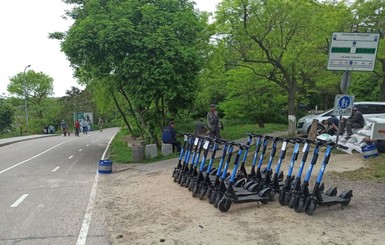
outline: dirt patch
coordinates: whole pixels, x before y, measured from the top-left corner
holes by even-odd
[[[102,175],[99,181],[96,207],[106,214],[106,220],[113,244],[270,244],[383,244],[385,237],[385,205],[384,184],[371,182],[360,182],[338,179],[327,173],[325,175],[325,187],[338,186],[339,191],[352,188],[354,197],[349,205],[342,211],[340,206],[322,207],[317,208],[312,216],[301,213],[297,213],[287,207],[283,207],[276,201],[258,207],[256,203],[233,205],[227,213],[223,213],[208,203],[207,199],[201,200],[192,197],[191,192],[175,183],[171,177],[172,171],[176,164],[177,158],[152,164],[122,165],[114,165],[112,175]],[[328,167],[328,171],[343,171],[356,169],[366,165],[361,155],[334,154]]]

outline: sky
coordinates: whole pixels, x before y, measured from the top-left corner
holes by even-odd
[[[26,71],[31,70],[38,72],[42,72],[54,79],[54,96],[59,97],[64,96],[66,90],[70,90],[72,86],[82,88],[73,76],[73,71],[64,53],[60,51],[60,42],[57,40],[48,39],[48,34],[52,32],[63,32],[69,29],[73,22],[71,19],[66,20],[62,18],[66,10],[71,9],[68,5],[63,3],[62,0],[0,0],[0,95],[8,96],[7,87],[10,78],[23,71],[29,65]],[[195,0],[196,6],[199,10],[211,12],[215,11],[216,6],[221,0]]]

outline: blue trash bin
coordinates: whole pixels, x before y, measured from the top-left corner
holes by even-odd
[[[368,144],[367,146],[363,147],[362,148],[362,155],[363,155],[365,159],[375,157],[379,156],[378,155],[378,151],[375,145],[373,144]]]
[[[108,174],[112,173],[112,161],[110,160],[99,160],[98,171],[99,174]]]

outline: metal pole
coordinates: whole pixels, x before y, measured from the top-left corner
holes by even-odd
[[[25,67],[23,74],[23,78],[24,96],[25,103],[26,119],[26,131],[28,135],[29,132],[29,118],[28,113],[27,96],[27,90],[26,81],[25,77],[26,69],[30,67],[32,65],[29,65]]]

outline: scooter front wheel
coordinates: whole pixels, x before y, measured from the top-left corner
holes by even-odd
[[[285,197],[286,199],[286,193],[282,191],[279,193],[279,202],[281,206],[283,206],[287,205],[286,201]]]
[[[306,214],[311,215],[312,215],[316,208],[316,204],[314,200],[311,200],[310,202],[305,209]]]
[[[199,189],[198,185],[194,185],[193,189],[192,190],[192,196],[195,197],[196,197],[199,191]]]
[[[222,212],[226,212],[230,209],[231,205],[231,200],[228,198],[223,198],[219,201],[218,205],[218,209]]]
[[[304,202],[303,198],[299,198],[297,199],[299,200],[295,201],[295,206],[294,204],[295,211],[299,213],[302,212],[304,206]]]
[[[204,197],[206,193],[207,192],[205,188],[201,188],[200,192],[199,193],[199,198],[201,201]]]
[[[214,203],[214,207],[216,207],[217,209],[218,205],[218,204],[222,198],[222,195],[218,194],[217,195]]]
[[[294,208],[295,204],[296,197],[292,195],[290,198],[290,200],[288,204],[289,209],[290,208]]]
[[[215,193],[212,193],[209,199],[209,203],[212,204],[214,204],[215,201],[217,196],[217,193],[213,192]]]

